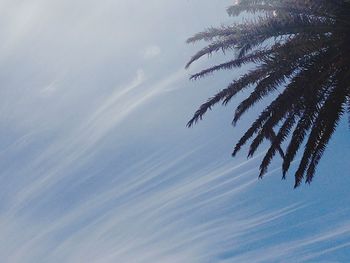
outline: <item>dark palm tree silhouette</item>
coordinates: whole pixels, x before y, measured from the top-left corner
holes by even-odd
[[[248,88],[254,88],[249,96],[238,104],[233,119],[233,125],[255,104],[265,98],[273,98],[272,102],[263,110],[235,146],[233,156],[239,152],[242,146],[251,140],[248,156],[253,156],[263,141],[269,140],[271,144],[262,161],[260,168],[260,178],[264,175],[276,153],[283,157],[283,179],[295,158],[299,149],[305,145],[295,176],[295,187],[299,186],[305,177],[307,184],[312,181],[316,168],[339,121],[346,111],[350,112],[350,0],[240,0],[226,10],[230,16],[252,13],[251,19],[233,25],[211,28],[199,33],[188,39],[188,43],[203,41],[208,42],[207,46],[197,52],[188,62],[187,67],[203,56],[222,51],[237,50],[236,55],[227,62],[205,69],[191,76],[191,79],[198,79],[220,70],[232,70],[250,62],[255,67],[241,76],[200,106],[188,123],[189,127],[202,118],[204,114],[216,104],[222,102],[225,106],[238,93]]]

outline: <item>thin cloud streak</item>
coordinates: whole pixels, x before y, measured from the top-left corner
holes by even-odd
[[[110,262],[114,260],[133,262],[161,262],[164,258],[172,262],[186,258],[190,262],[203,262],[222,251],[206,250],[221,240],[232,238],[232,233],[243,239],[245,234],[258,226],[280,218],[295,210],[295,206],[277,211],[272,214],[268,213],[250,222],[243,219],[235,222],[234,218],[223,220],[209,220],[202,224],[193,225],[187,223],[197,216],[195,211],[203,211],[207,213],[217,205],[231,200],[241,192],[241,187],[245,182],[251,184],[255,178],[238,176],[234,181],[227,175],[231,175],[235,168],[229,167],[225,170],[221,167],[206,167],[204,173],[200,170],[189,178],[185,175],[173,185],[165,182],[177,179],[178,175],[169,173],[173,168],[187,161],[191,156],[169,162],[162,160],[164,164],[157,168],[139,167],[149,172],[142,176],[143,182],[135,182],[130,185],[117,185],[108,192],[94,198],[86,200],[73,209],[72,214],[67,214],[61,219],[53,221],[49,227],[45,227],[29,240],[25,241],[25,246],[17,248],[16,258],[8,258],[11,263],[26,257],[39,248],[49,244],[51,236],[75,223],[87,217],[92,214],[96,214],[91,221],[67,236],[46,259],[53,263],[57,257],[66,262],[75,262],[79,260],[88,260],[92,262]],[[113,203],[113,209],[98,216],[99,207],[109,203]],[[184,231],[178,232],[179,226]],[[223,188],[227,189],[224,196]],[[242,217],[246,213],[243,209]],[[236,169],[243,166],[239,164]],[[236,189],[231,187],[236,184]],[[166,175],[165,179],[160,179]]]
[[[71,166],[77,166],[77,160],[86,162],[89,161],[89,156],[93,147],[112,130],[126,118],[129,114],[149,101],[159,94],[168,86],[185,77],[184,75],[177,72],[170,76],[152,85],[150,89],[147,89],[141,92],[136,96],[126,97],[128,93],[134,90],[144,83],[145,79],[145,75],[143,71],[139,70],[134,80],[124,88],[119,90],[110,97],[84,122],[73,133],[59,141],[54,143],[32,162],[34,169],[41,166],[51,159],[61,160],[51,167],[47,167],[44,175],[36,178],[29,184],[16,196],[13,205],[13,209],[15,210],[24,203],[45,191],[49,191],[51,186],[54,186],[58,181],[63,179],[65,173],[73,167]]]

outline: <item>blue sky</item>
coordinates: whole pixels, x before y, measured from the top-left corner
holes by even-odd
[[[200,103],[224,86],[237,72],[223,73],[195,82],[188,81],[189,75],[209,63],[204,58],[187,72],[183,66],[199,46],[185,45],[186,38],[208,26],[229,21],[224,10],[232,1],[186,0],[151,0],[147,1],[125,0],[76,1],[60,0],[0,0],[0,80],[1,84],[0,95],[0,262],[91,262],[96,263],[119,262],[143,263],[156,262],[350,262],[349,176],[350,145],[348,125],[344,121],[331,142],[312,185],[293,190],[292,174],[282,182],[278,161],[273,164],[268,175],[262,180],[257,180],[259,157],[247,160],[243,153],[233,160],[230,156],[233,145],[255,115],[257,108],[234,129],[230,124],[234,103],[225,108],[218,107],[193,129],[186,129],[185,124]]]

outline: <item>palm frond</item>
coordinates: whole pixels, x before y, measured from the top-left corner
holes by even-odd
[[[267,139],[270,145],[260,165],[260,177],[266,173],[277,151],[283,160],[282,169],[284,179],[301,146],[306,142],[295,176],[295,187],[299,186],[304,177],[309,184],[312,180],[318,164],[339,122],[346,110],[349,114],[350,125],[350,66],[350,1],[344,0],[327,1],[323,0],[242,0],[227,9],[229,16],[236,16],[246,13],[253,14],[252,19],[243,22],[217,28],[212,27],[188,39],[189,44],[204,40],[208,45],[197,52],[188,62],[187,67],[205,55],[211,55],[217,52],[231,50],[236,51],[236,56],[223,63],[209,67],[190,76],[194,80],[204,77],[221,70],[234,70],[244,65],[253,65],[252,69],[212,97],[198,109],[187,125],[191,126],[203,117],[205,113],[218,103],[228,104],[239,92],[252,88],[250,95],[240,102],[234,111],[233,124],[237,123],[248,110],[264,99],[272,100],[263,110],[238,141],[231,155],[235,156],[248,141],[252,140],[249,147],[248,156],[253,156],[259,146]],[[284,151],[281,147],[287,139],[289,143]],[[277,89],[279,94],[274,94]]]

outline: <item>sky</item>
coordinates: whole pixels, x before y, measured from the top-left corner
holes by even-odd
[[[349,164],[350,152],[349,129],[345,121],[341,123],[327,150],[312,184],[293,189],[294,182],[292,173],[282,182],[279,161],[274,162],[267,176],[263,180],[256,179],[264,147],[253,159],[247,159],[244,151],[234,159],[230,155],[234,144],[259,110],[254,108],[235,128],[230,125],[235,102],[225,108],[218,106],[193,128],[186,128],[186,123],[201,102],[224,86],[243,71],[223,72],[199,81],[189,81],[190,74],[213,62],[223,60],[223,56],[202,59],[187,71],[183,68],[190,56],[201,46],[186,45],[186,39],[202,29],[231,21],[224,10],[232,1],[186,0],[95,0],[0,0],[0,168],[0,259],[5,263],[78,262],[105,263],[112,262],[151,263],[269,262],[350,262]]]

